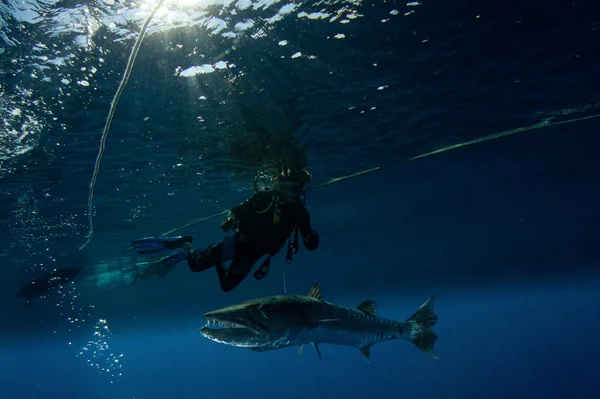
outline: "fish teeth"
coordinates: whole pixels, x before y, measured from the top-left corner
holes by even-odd
[[[225,321],[217,320],[207,320],[206,327],[210,328],[211,327],[218,327],[216,326],[223,328],[241,328],[245,327],[237,323]]]

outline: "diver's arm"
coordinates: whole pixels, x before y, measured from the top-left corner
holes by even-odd
[[[303,243],[306,249],[311,251],[317,249],[319,245],[319,235],[316,231],[312,229],[310,215],[307,209],[302,205],[300,205],[298,212],[297,226],[303,238]]]

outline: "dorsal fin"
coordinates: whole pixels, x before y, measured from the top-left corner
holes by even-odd
[[[308,297],[319,300],[322,300],[322,295],[320,289],[320,284],[318,283],[316,283],[311,289],[307,295]]]
[[[367,313],[376,314],[376,305],[374,301],[372,300],[366,300],[357,306],[357,309]]]

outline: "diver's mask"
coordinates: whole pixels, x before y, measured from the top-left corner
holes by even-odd
[[[263,172],[260,172],[254,179],[253,183],[256,193],[273,191],[276,184],[274,178]]]
[[[304,189],[302,185],[297,182],[291,181],[283,181],[276,184],[275,190],[279,196],[283,200],[287,200],[300,199],[304,193]]]
[[[292,202],[298,200],[304,201],[304,184],[300,181],[291,176],[272,176],[262,172],[254,178],[254,187],[257,193],[264,192],[275,192],[275,193],[281,202]]]

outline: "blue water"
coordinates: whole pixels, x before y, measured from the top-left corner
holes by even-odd
[[[600,8],[591,2],[535,1],[522,4],[493,1],[400,3],[347,1],[315,2],[167,2],[151,24],[115,114],[94,192],[94,235],[90,244],[79,251],[87,236],[87,196],[102,129],[138,31],[155,2],[5,1],[0,6],[0,231],[2,274],[0,281],[0,398],[193,398],[217,395],[228,398],[439,398],[596,398],[600,299],[600,226],[599,97]],[[385,168],[307,192],[307,206],[322,243],[317,251],[300,250],[289,267],[284,263],[285,251],[274,257],[270,274],[260,282],[250,276],[232,292],[222,293],[213,270],[193,275],[183,264],[168,275],[128,284],[126,276],[141,258],[126,249],[133,238],[159,234],[198,218],[223,211],[253,194],[251,180],[265,157],[248,155],[265,146],[289,143],[290,134],[306,146],[307,163],[315,184],[378,166]],[[369,363],[355,347],[322,346],[322,362],[308,345],[300,358],[295,348],[262,354],[212,343],[198,334],[206,311],[253,298],[288,293],[304,294],[318,281],[326,301],[352,307],[371,297],[383,317],[403,321],[432,294],[437,294],[437,361],[403,340],[373,346]],[[20,287],[46,270],[83,264],[83,274],[73,283],[29,304],[14,295]],[[221,240],[218,217],[185,230],[199,247]],[[412,160],[415,156],[496,133],[538,124],[536,128]],[[262,145],[252,133],[261,127],[275,134]]]
[[[219,395],[224,397],[239,398],[250,396],[269,398],[340,397],[377,397],[394,398],[401,394],[406,397],[483,397],[490,398],[513,397],[569,397],[575,392],[581,397],[594,397],[595,377],[594,360],[600,353],[595,337],[600,333],[597,283],[597,279],[586,284],[565,282],[557,285],[488,293],[477,292],[448,294],[440,297],[437,308],[440,318],[437,330],[440,337],[437,347],[442,359],[438,361],[429,358],[405,342],[389,342],[373,347],[370,365],[355,348],[324,346],[322,362],[308,347],[298,358],[295,348],[259,354],[202,341],[196,332],[198,321],[183,318],[169,325],[159,323],[123,332],[114,341],[113,349],[127,354],[127,362],[123,370],[126,375],[116,386],[107,386],[107,376],[99,375],[94,368],[86,368],[74,356],[75,349],[58,342],[36,343],[3,349],[2,364],[3,397],[145,397],[171,396],[185,398]],[[386,300],[380,306],[381,313],[391,317],[407,317],[405,310],[417,306],[415,301]]]

